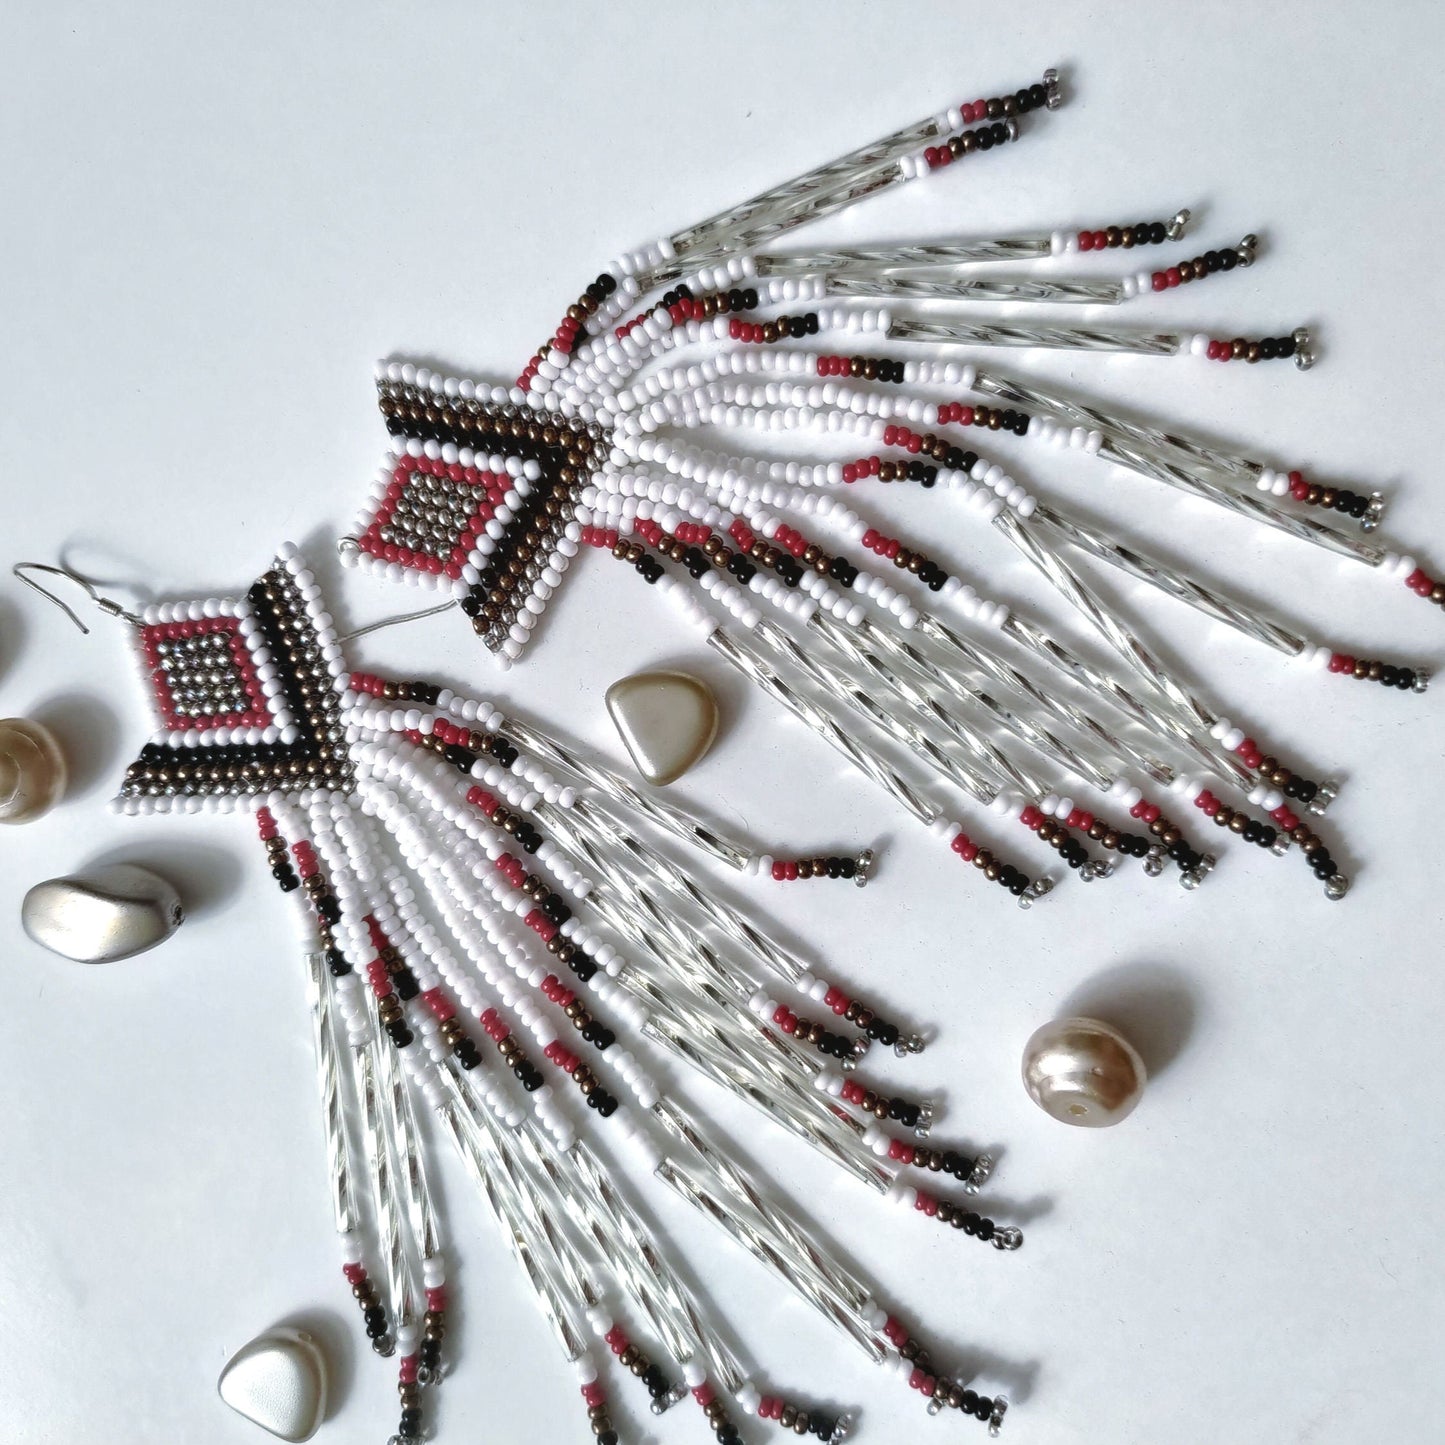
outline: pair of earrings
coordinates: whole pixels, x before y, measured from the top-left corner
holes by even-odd
[[[962,356],[956,347],[1056,347],[1233,361],[1315,360],[1310,334],[1289,324],[1249,335],[939,318],[937,307],[986,301],[1131,305],[1255,263],[1255,236],[1162,266],[1190,217],[935,245],[782,252],[775,239],[880,191],[1008,150],[1063,99],[1054,71],[1035,84],[961,103],[622,257],[585,288],[510,386],[386,362],[376,384],[390,445],[341,559],[363,570],[430,589],[463,614],[503,667],[519,660],[583,549],[607,553],[675,607],[701,642],[827,742],[924,825],[979,879],[1028,908],[1054,887],[1040,844],[1082,882],[1106,880],[1126,858],[1194,889],[1208,877],[1225,832],[1264,855],[1300,855],[1330,898],[1349,886],[1317,824],[1337,789],[1226,715],[1102,598],[1085,567],[1099,560],[1290,658],[1333,675],[1423,693],[1424,668],[1349,654],[1130,544],[1018,480],[997,449],[1031,437],[1135,471],[1397,579],[1438,605],[1445,586],[1375,539],[1385,499],[1115,413]],[[851,1417],[788,1397],[751,1376],[592,1141],[610,1136],[929,1403],[1000,1425],[1007,1400],[952,1375],[871,1286],[666,1089],[639,1038],[743,1098],[872,1190],[997,1252],[1019,1248],[1021,1233],[972,1207],[992,1162],[973,1147],[929,1143],[937,1105],[858,1076],[874,1047],[917,1053],[923,1037],[789,947],[657,846],[664,834],[744,873],[773,874],[770,858],[489,698],[354,669],[305,560],[289,547],[242,595],[124,611],[159,726],[127,773],[116,805],[125,814],[246,811],[294,917],[311,1015],[341,1266],[378,1353],[398,1360],[399,1442],[418,1439],[425,1397],[446,1372],[447,1270],[417,1114],[430,1108],[497,1220],[569,1362],[595,1438],[619,1439],[604,1373],[611,1353],[660,1413],[691,1393],[722,1445],[740,1439],[739,1412],[840,1441]],[[853,507],[860,486],[912,483],[937,511],[945,494],[1029,559],[1119,654],[1106,670],[1036,617],[985,596],[952,559],[950,530],[921,523],[927,543],[893,535]],[[1082,269],[1145,247],[1151,264],[1108,277],[978,279],[960,268],[1068,256]],[[747,434],[803,434],[817,445],[810,459],[742,441]]]

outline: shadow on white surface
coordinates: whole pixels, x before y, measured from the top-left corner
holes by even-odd
[[[116,711],[96,694],[81,692],[66,692],[48,698],[33,710],[33,716],[53,732],[61,745],[69,772],[67,799],[72,802],[83,799],[102,788],[112,790],[122,762],[119,757],[121,726]]]
[[[1194,983],[1184,971],[1169,964],[1138,962],[1118,965],[1097,973],[1080,985],[1067,999],[1060,1014],[1095,1017],[1118,1028],[1138,1050],[1152,1080],[1164,1072],[1184,1051],[1193,1033],[1200,1010]]]
[[[11,673],[24,649],[24,642],[27,630],[27,624],[22,608],[10,597],[0,597],[0,686],[8,681]]]
[[[229,850],[189,840],[179,826],[173,837],[157,837],[107,850],[82,866],[87,868],[125,862],[150,868],[170,882],[180,895],[190,922],[222,913],[237,894],[243,881],[243,871],[235,853]]]

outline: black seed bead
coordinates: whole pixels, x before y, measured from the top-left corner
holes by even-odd
[[[469,773],[478,756],[470,750],[460,745],[451,744],[446,746],[443,751],[443,757],[460,771]]]
[[[1166,228],[1162,222],[1152,222],[1148,228],[1148,237],[1150,244],[1161,244],[1166,238]]]
[[[399,971],[392,981],[399,997],[405,1002],[417,997],[420,992],[419,984],[414,975],[409,969]]]
[[[962,1228],[968,1235],[977,1235],[982,1221],[981,1216],[974,1212],[968,1211],[963,1216]]]
[[[980,1398],[976,1391],[969,1389],[964,1389],[962,1396],[961,1409],[966,1413],[971,1413],[976,1409]]]
[[[851,879],[856,876],[857,868],[856,860],[849,858],[841,858],[839,862],[839,869],[838,876],[843,879]]]
[[[991,149],[994,143],[990,128],[984,127],[970,133],[976,136],[979,149],[985,151]]]
[[[811,1412],[809,1428],[811,1432],[820,1439],[826,1441],[830,1440],[836,1428],[836,1420]]]
[[[402,1411],[400,1417],[400,1427],[403,1434],[414,1433],[421,1423],[422,1413],[418,1407],[410,1407]]]
[[[1238,256],[1236,252],[1232,250],[1223,250],[1220,254],[1220,261],[1221,269],[1226,272],[1230,271],[1238,265]]]
[[[1307,805],[1312,801],[1318,790],[1318,785],[1312,781],[1305,779],[1299,779],[1297,795],[1301,801]]]
[[[1277,838],[1277,830],[1267,825],[1261,824],[1258,830],[1258,843],[1263,847],[1268,848],[1273,846]]]
[[[993,124],[989,129],[993,136],[995,144],[1005,144],[1009,138],[1009,131],[1007,126],[1001,122]]]
[[[988,1421],[993,1412],[994,1402],[988,1397],[980,1397],[978,1402],[973,1411],[975,1417],[981,1421]]]
[[[756,309],[759,303],[759,294],[756,288],[750,287],[744,289],[743,294],[743,309]]]
[[[978,1237],[982,1240],[987,1241],[993,1238],[995,1231],[995,1223],[990,1219],[986,1218],[982,1218],[979,1223],[977,1232]]]
[[[899,1034],[897,1026],[882,1020],[879,1024],[879,1030],[876,1040],[886,1047],[891,1047],[897,1042]]]
[[[600,1433],[595,1437],[596,1445],[619,1445],[619,1437],[616,1431],[610,1429]]]
[[[595,974],[597,969],[596,963],[585,955],[579,955],[570,965],[572,970],[583,983],[589,982]]]

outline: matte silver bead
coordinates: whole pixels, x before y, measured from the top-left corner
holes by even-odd
[[[22,926],[35,943],[65,957],[84,963],[103,963],[123,959],[152,948],[174,933],[185,917],[177,891],[164,879],[142,866],[121,863],[39,883],[29,890],[22,905]]]
[[[260,1336],[243,1346],[226,1365],[217,1384],[220,1397],[236,1412],[284,1441],[298,1442],[311,1438],[325,1415],[328,1390],[327,1362],[315,1340],[303,1331],[279,1327]]]
[[[1100,1020],[1084,1017],[1069,1017],[1045,1024],[1029,1038],[1022,1056],[1022,1078],[1028,1094],[1039,1107],[1059,1121],[1081,1127],[1108,1127],[1129,1116],[1141,1098],[1146,1080],[1146,1069],[1136,1049],[1118,1030]]]
[[[712,693],[705,683],[690,675],[670,670],[639,673],[615,682],[606,693],[607,709],[638,771],[652,784],[668,784],[683,774],[703,757],[714,740],[718,724],[718,709]]]

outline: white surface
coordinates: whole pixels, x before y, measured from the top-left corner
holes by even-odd
[[[1263,234],[1258,267],[1120,314],[1258,332],[1319,323],[1319,368],[999,355],[1316,470],[1394,492],[1387,533],[1445,567],[1439,440],[1441,9],[1425,5],[1117,5],[1002,7],[690,7],[334,7],[10,7],[0,119],[4,559],[66,557],[110,579],[187,595],[245,585],[285,536],[325,551],[361,496],[383,443],[369,381],[374,357],[394,350],[508,377],[607,257],[926,112],[1066,64],[1071,101],[1015,147],[861,209],[834,232],[879,239],[1129,220],[1196,206],[1201,244]],[[1314,767],[1349,776],[1327,828],[1358,880],[1347,903],[1330,905],[1303,867],[1234,846],[1198,895],[1130,870],[1090,892],[1072,883],[1029,916],[1008,907],[810,737],[698,655],[683,631],[600,559],[572,577],[529,663],[499,681],[459,618],[367,638],[361,661],[488,686],[620,754],[603,715],[605,685],[632,667],[686,664],[717,680],[728,708],[722,741],[680,790],[782,847],[884,838],[887,863],[867,892],[815,884],[756,893],[846,980],[939,1020],[938,1043],[888,1078],[948,1095],[939,1135],[1005,1147],[990,1207],[1027,1225],[1028,1245],[1010,1258],[897,1213],[702,1084],[687,1086],[856,1257],[947,1358],[974,1362],[1015,1400],[1006,1437],[1033,1445],[1438,1441],[1445,1339],[1440,1248],[1440,703],[1310,673],[1162,603],[1149,622],[1231,712]],[[5,1042],[0,1051],[0,1287],[7,1323],[0,1415],[8,1441],[258,1440],[214,1395],[221,1364],[249,1336],[303,1315],[345,1351],[337,1415],[317,1440],[378,1441],[395,1428],[394,1376],[365,1356],[331,1237],[299,968],[262,858],[239,819],[116,820],[101,805],[149,726],[118,634],[98,615],[91,639],[7,579],[0,593],[0,710],[55,720],[75,755],[80,786],[48,820],[0,836]],[[1438,663],[1442,616],[1393,583],[1108,469],[1015,442],[1007,454],[1042,491],[1112,515],[1353,649]],[[441,1441],[583,1441],[574,1382],[451,1161],[443,1176],[459,1306],[438,1420]],[[651,1191],[647,1196],[770,1380],[806,1398],[864,1406],[860,1443],[985,1438],[972,1422],[925,1419],[919,1399],[865,1363],[708,1228]],[[30,882],[116,855],[154,862],[190,891],[195,916],[161,951],[91,970],[44,955],[18,933],[18,902]],[[1070,1132],[1032,1108],[1017,1081],[1018,1049],[1038,1023],[1083,1001],[1123,1021],[1160,1072],[1138,1113],[1115,1132]],[[933,497],[898,488],[885,512],[1008,595],[1063,615],[1025,568]],[[626,1440],[706,1440],[691,1405],[656,1423],[619,1387]],[[337,615],[370,620],[418,596],[348,575]]]

